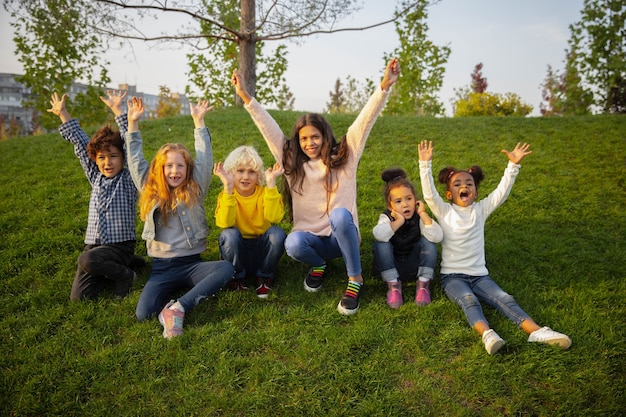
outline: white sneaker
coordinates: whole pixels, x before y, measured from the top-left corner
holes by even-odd
[[[528,342],[537,342],[549,344],[553,345],[557,345],[565,349],[569,348],[571,345],[571,339],[567,335],[554,331],[548,327],[543,327],[529,334]]]
[[[482,338],[486,350],[488,354],[492,355],[496,353],[505,343],[505,342],[493,329],[489,329],[483,333]]]

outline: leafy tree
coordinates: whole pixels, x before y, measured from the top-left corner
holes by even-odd
[[[102,59],[104,49],[97,37],[87,27],[88,16],[93,10],[88,1],[83,8],[76,8],[71,0],[50,0],[46,1],[26,0],[3,0],[4,9],[11,12],[17,56],[24,69],[24,76],[17,77],[17,81],[22,83],[30,90],[31,94],[24,104],[40,113],[40,122],[46,129],[58,126],[58,120],[47,112],[51,95],[54,91],[61,93],[68,92],[74,103],[68,103],[68,110],[85,125],[102,123],[108,117],[98,97],[103,92],[102,88],[110,81],[105,67],[109,63]],[[84,93],[71,94],[69,89],[76,81],[82,81],[89,86]],[[25,15],[29,17],[20,18]]]
[[[166,86],[162,84],[159,88],[159,99],[156,110],[157,118],[162,118],[175,116],[180,115],[182,106],[179,100],[172,95],[171,90]]]
[[[431,41],[427,39],[428,26],[426,22],[428,16],[427,9],[430,3],[426,0],[411,3],[407,0],[402,0],[396,10],[395,28],[400,40],[400,47],[395,49],[392,54],[385,54],[385,62],[397,55],[402,65],[402,74],[395,86],[387,104],[385,112],[391,114],[426,115],[444,115],[444,104],[438,100],[437,94],[442,85],[445,69],[451,50],[449,46],[437,46]]]
[[[570,25],[571,36],[569,41],[570,49],[575,59],[574,64],[577,70],[583,77],[583,82],[594,95],[595,103],[604,113],[619,112],[624,112],[624,103],[626,99],[624,95],[624,81],[626,77],[626,0],[585,0],[580,21]]]
[[[373,80],[368,78],[361,82],[348,75],[344,84],[338,77],[335,86],[335,90],[330,92],[331,101],[327,105],[325,112],[332,114],[356,114],[362,109],[373,92],[376,86]]]
[[[342,84],[340,78],[336,79],[334,90],[330,92],[330,102],[327,102],[325,112],[331,114],[340,114],[344,112],[345,104],[344,105],[345,100],[343,96]]]
[[[479,93],[471,92],[466,100],[457,101],[455,117],[478,116],[526,116],[532,112],[532,106],[523,103],[518,95],[513,93],[507,93],[503,95],[490,93]]]
[[[555,71],[549,65],[546,78],[542,86],[542,103],[540,103],[540,111],[543,116],[583,115],[591,113],[591,106],[593,103],[593,95],[581,85],[581,78],[575,65],[575,53],[569,52],[565,71],[561,74]]]
[[[471,86],[472,91],[476,93],[484,93],[487,89],[488,84],[487,79],[483,77],[482,72],[483,65],[484,64],[480,63],[475,66],[473,73],[472,72],[471,76],[472,81]]]

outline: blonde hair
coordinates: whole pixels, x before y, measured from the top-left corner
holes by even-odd
[[[193,176],[194,162],[188,150],[181,143],[169,143],[162,146],[158,151],[151,163],[147,178],[140,195],[139,204],[141,221],[145,221],[147,215],[155,205],[159,206],[163,220],[167,223],[167,219],[174,211],[180,203],[184,203],[188,206],[192,206],[196,204],[200,195],[200,188]],[[187,171],[185,181],[178,187],[172,188],[167,184],[164,172],[164,166],[167,160],[167,154],[170,152],[177,152],[182,156],[187,166]]]
[[[240,166],[249,166],[257,173],[259,185],[264,185],[265,179],[264,164],[260,156],[254,147],[248,146],[240,146],[232,151],[227,157],[222,165],[225,171],[233,172]]]

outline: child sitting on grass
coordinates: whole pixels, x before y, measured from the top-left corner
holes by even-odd
[[[276,180],[285,171],[278,163],[264,171],[263,161],[256,150],[249,146],[241,146],[230,152],[224,163],[220,162],[214,165],[214,174],[220,178],[225,187],[218,197],[215,215],[216,225],[223,229],[219,238],[219,245],[222,258],[233,263],[236,275],[230,285],[233,290],[246,290],[245,278],[247,274],[256,274],[256,295],[260,298],[267,298],[272,287],[278,263],[284,251],[285,231],[277,225],[284,217],[284,208],[282,198],[276,187]]]
[[[484,224],[489,215],[506,200],[519,173],[520,161],[531,152],[528,144],[517,144],[513,151],[501,150],[508,157],[509,163],[497,188],[485,198],[477,202],[478,187],[484,176],[480,167],[473,166],[467,170],[459,170],[453,167],[447,167],[441,170],[438,176],[439,182],[447,186],[446,197],[451,203],[445,203],[436,191],[431,169],[433,150],[432,142],[422,141],[419,145],[419,161],[421,181],[424,198],[443,229],[441,272],[441,284],[448,297],[462,308],[470,325],[477,332],[481,335],[486,350],[490,355],[495,353],[504,345],[504,341],[489,325],[484,315],[480,303],[480,299],[500,311],[529,335],[528,341],[558,345],[563,348],[568,348],[571,344],[570,338],[547,327],[540,327],[517,303],[514,298],[503,290],[492,280],[486,267],[484,248]]]
[[[78,120],[72,118],[66,108],[66,93],[59,97],[55,91],[50,100],[51,108],[46,111],[58,116],[62,123],[59,130],[63,138],[74,145],[74,151],[91,185],[91,190],[84,252],[78,257],[78,265],[70,295],[70,300],[95,299],[110,283],[114,283],[114,295],[123,299],[130,291],[137,274],[130,268],[135,258],[134,253],[136,242],[135,226],[137,191],[132,181],[129,171],[125,167],[126,157],[123,136],[127,127],[127,117],[123,108],[123,102],[126,92],[107,91],[108,96],[100,99],[113,111],[120,131],[113,131],[110,126],[101,127],[90,140],[80,126]]]
[[[403,303],[401,283],[417,277],[415,304],[422,306],[428,305],[431,301],[429,284],[433,277],[437,259],[437,243],[443,239],[443,230],[428,214],[424,203],[417,199],[414,186],[408,179],[404,170],[400,168],[390,168],[383,171],[381,176],[385,184],[383,192],[387,207],[381,215],[373,231],[375,239],[374,246],[374,263],[388,287],[386,301],[390,308],[398,309]]]
[[[129,168],[136,187],[140,190],[140,217],[145,222],[142,236],[146,241],[148,255],[152,257],[152,272],[141,294],[136,310],[137,319],[144,320],[158,313],[158,319],[164,329],[163,336],[168,339],[182,335],[184,316],[203,300],[218,292],[233,276],[234,268],[229,261],[203,261],[200,254],[207,249],[206,241],[209,231],[204,205],[212,176],[212,149],[210,133],[204,122],[204,115],[213,108],[207,101],[200,101],[196,106],[190,103],[190,112],[193,119],[196,156],[195,162],[186,147],[179,143],[167,143],[160,148],[149,166],[143,155],[142,139],[138,127],[138,121],[144,113],[143,101],[134,97],[128,104],[128,114],[129,128],[126,136],[129,149]],[[187,291],[177,299],[169,299],[179,291]]]

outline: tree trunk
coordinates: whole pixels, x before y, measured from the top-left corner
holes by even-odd
[[[255,15],[255,9],[256,7],[255,0],[241,0],[241,13],[239,45],[239,68],[248,92],[254,98],[256,94],[256,50]],[[236,96],[236,104],[241,107],[243,104],[240,98]]]

